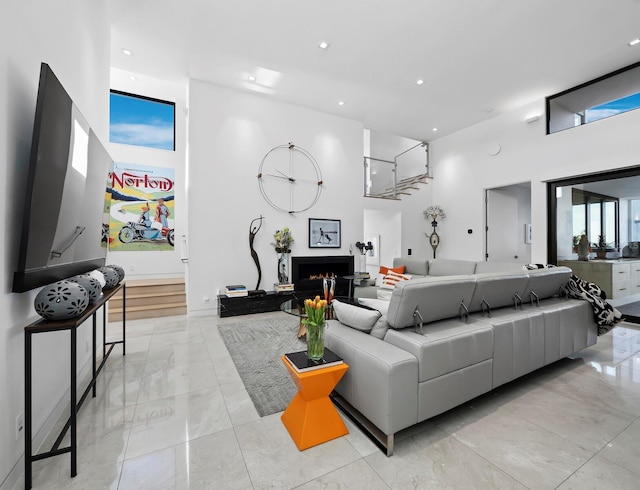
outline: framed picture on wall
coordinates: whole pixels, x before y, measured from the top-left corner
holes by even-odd
[[[321,219],[309,218],[309,248],[341,248],[341,220]]]

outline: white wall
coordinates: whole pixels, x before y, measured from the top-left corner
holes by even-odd
[[[0,28],[4,42],[0,43],[0,170],[0,180],[6,183],[2,219],[4,234],[0,265],[3,280],[0,284],[0,427],[0,489],[10,489],[22,471],[23,439],[16,441],[14,434],[15,417],[24,407],[24,362],[23,327],[35,320],[33,300],[37,291],[20,294],[11,293],[12,279],[17,263],[24,193],[31,140],[40,65],[43,61],[49,64],[104,144],[108,142],[109,34],[105,1],[60,0],[56,2],[27,2],[16,0],[4,0]],[[34,335],[33,355],[34,363],[34,431],[41,429],[69,388],[69,334],[50,333]],[[79,366],[85,365],[89,358],[84,347],[90,331],[90,324],[78,331]]]
[[[175,151],[157,149],[113,143],[109,145],[111,155],[115,162],[139,165],[173,168],[175,172],[175,206],[174,210],[175,228],[175,247],[173,251],[146,251],[142,252],[122,251],[109,251],[108,262],[117,264],[124,268],[128,279],[135,279],[161,277],[176,277],[185,275],[185,267],[181,260],[181,249],[183,238],[187,239],[187,225],[188,219],[186,189],[186,129],[187,125],[186,96],[186,85],[174,83],[135,73],[136,80],[130,80],[131,73],[111,68],[111,89],[122,91],[175,103]]]
[[[450,238],[438,250],[439,257],[483,260],[483,190],[531,180],[531,206],[533,237],[531,250],[533,262],[547,262],[547,214],[545,181],[640,164],[640,140],[633,136],[640,125],[640,111],[634,111],[550,135],[545,135],[544,117],[535,123],[527,124],[523,120],[533,113],[543,114],[544,100],[534,103],[432,142],[430,146],[434,176],[434,201],[443,206],[448,215],[438,228]],[[489,155],[489,148],[496,143],[503,149],[495,156]],[[471,236],[465,231],[469,228],[475,229]]]
[[[292,250],[293,256],[324,255],[347,255],[356,242],[363,239],[363,209],[367,208],[403,211],[409,222],[420,221],[426,193],[403,202],[376,202],[362,197],[363,128],[361,123],[333,116],[259,96],[217,87],[203,82],[192,80],[189,87],[190,126],[189,143],[189,214],[190,226],[188,284],[190,314],[212,313],[216,309],[215,294],[227,284],[244,283],[250,290],[256,287],[257,271],[250,255],[248,241],[249,223],[262,214],[265,220],[254,244],[261,261],[263,276],[260,288],[270,290],[277,278],[276,254],[272,245],[274,232],[286,226],[291,229],[295,240]],[[259,190],[257,178],[258,167],[264,155],[274,147],[291,141],[310,152],[321,166],[324,186],[320,200],[311,210],[291,216],[275,210],[266,203]],[[342,245],[340,249],[308,249],[308,221],[310,217],[342,220]],[[403,230],[403,241],[417,247],[420,231],[416,226]],[[210,298],[209,304],[204,302],[205,297]]]
[[[392,267],[394,258],[402,256],[402,212],[364,209],[364,241],[373,236],[379,237],[377,255],[378,257],[377,264],[367,263],[367,270],[373,278],[379,271],[379,266]]]

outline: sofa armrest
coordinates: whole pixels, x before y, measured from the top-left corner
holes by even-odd
[[[418,369],[418,361],[413,355],[393,345],[364,333],[345,326],[334,320],[330,320],[325,331],[325,345],[345,360],[349,368],[336,388],[338,393],[372,423],[385,434],[390,435],[417,423]]]

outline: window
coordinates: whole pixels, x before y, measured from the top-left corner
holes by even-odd
[[[586,124],[635,109],[640,108],[640,62],[599,78],[547,98],[547,134]]]
[[[110,142],[169,150],[175,150],[175,103],[123,92],[111,90],[110,95]]]
[[[618,198],[598,194],[573,188],[572,193],[573,236],[576,237],[586,234],[589,242],[593,248],[600,248],[600,239],[603,237],[605,248],[618,248],[619,243],[618,228],[618,208],[619,202]]]

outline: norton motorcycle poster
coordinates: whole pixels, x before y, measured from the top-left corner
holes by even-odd
[[[145,166],[119,163],[114,163],[108,178],[107,187],[109,226],[108,238],[109,250],[118,251],[151,251],[174,250],[174,198],[175,192],[174,169],[170,168]]]

